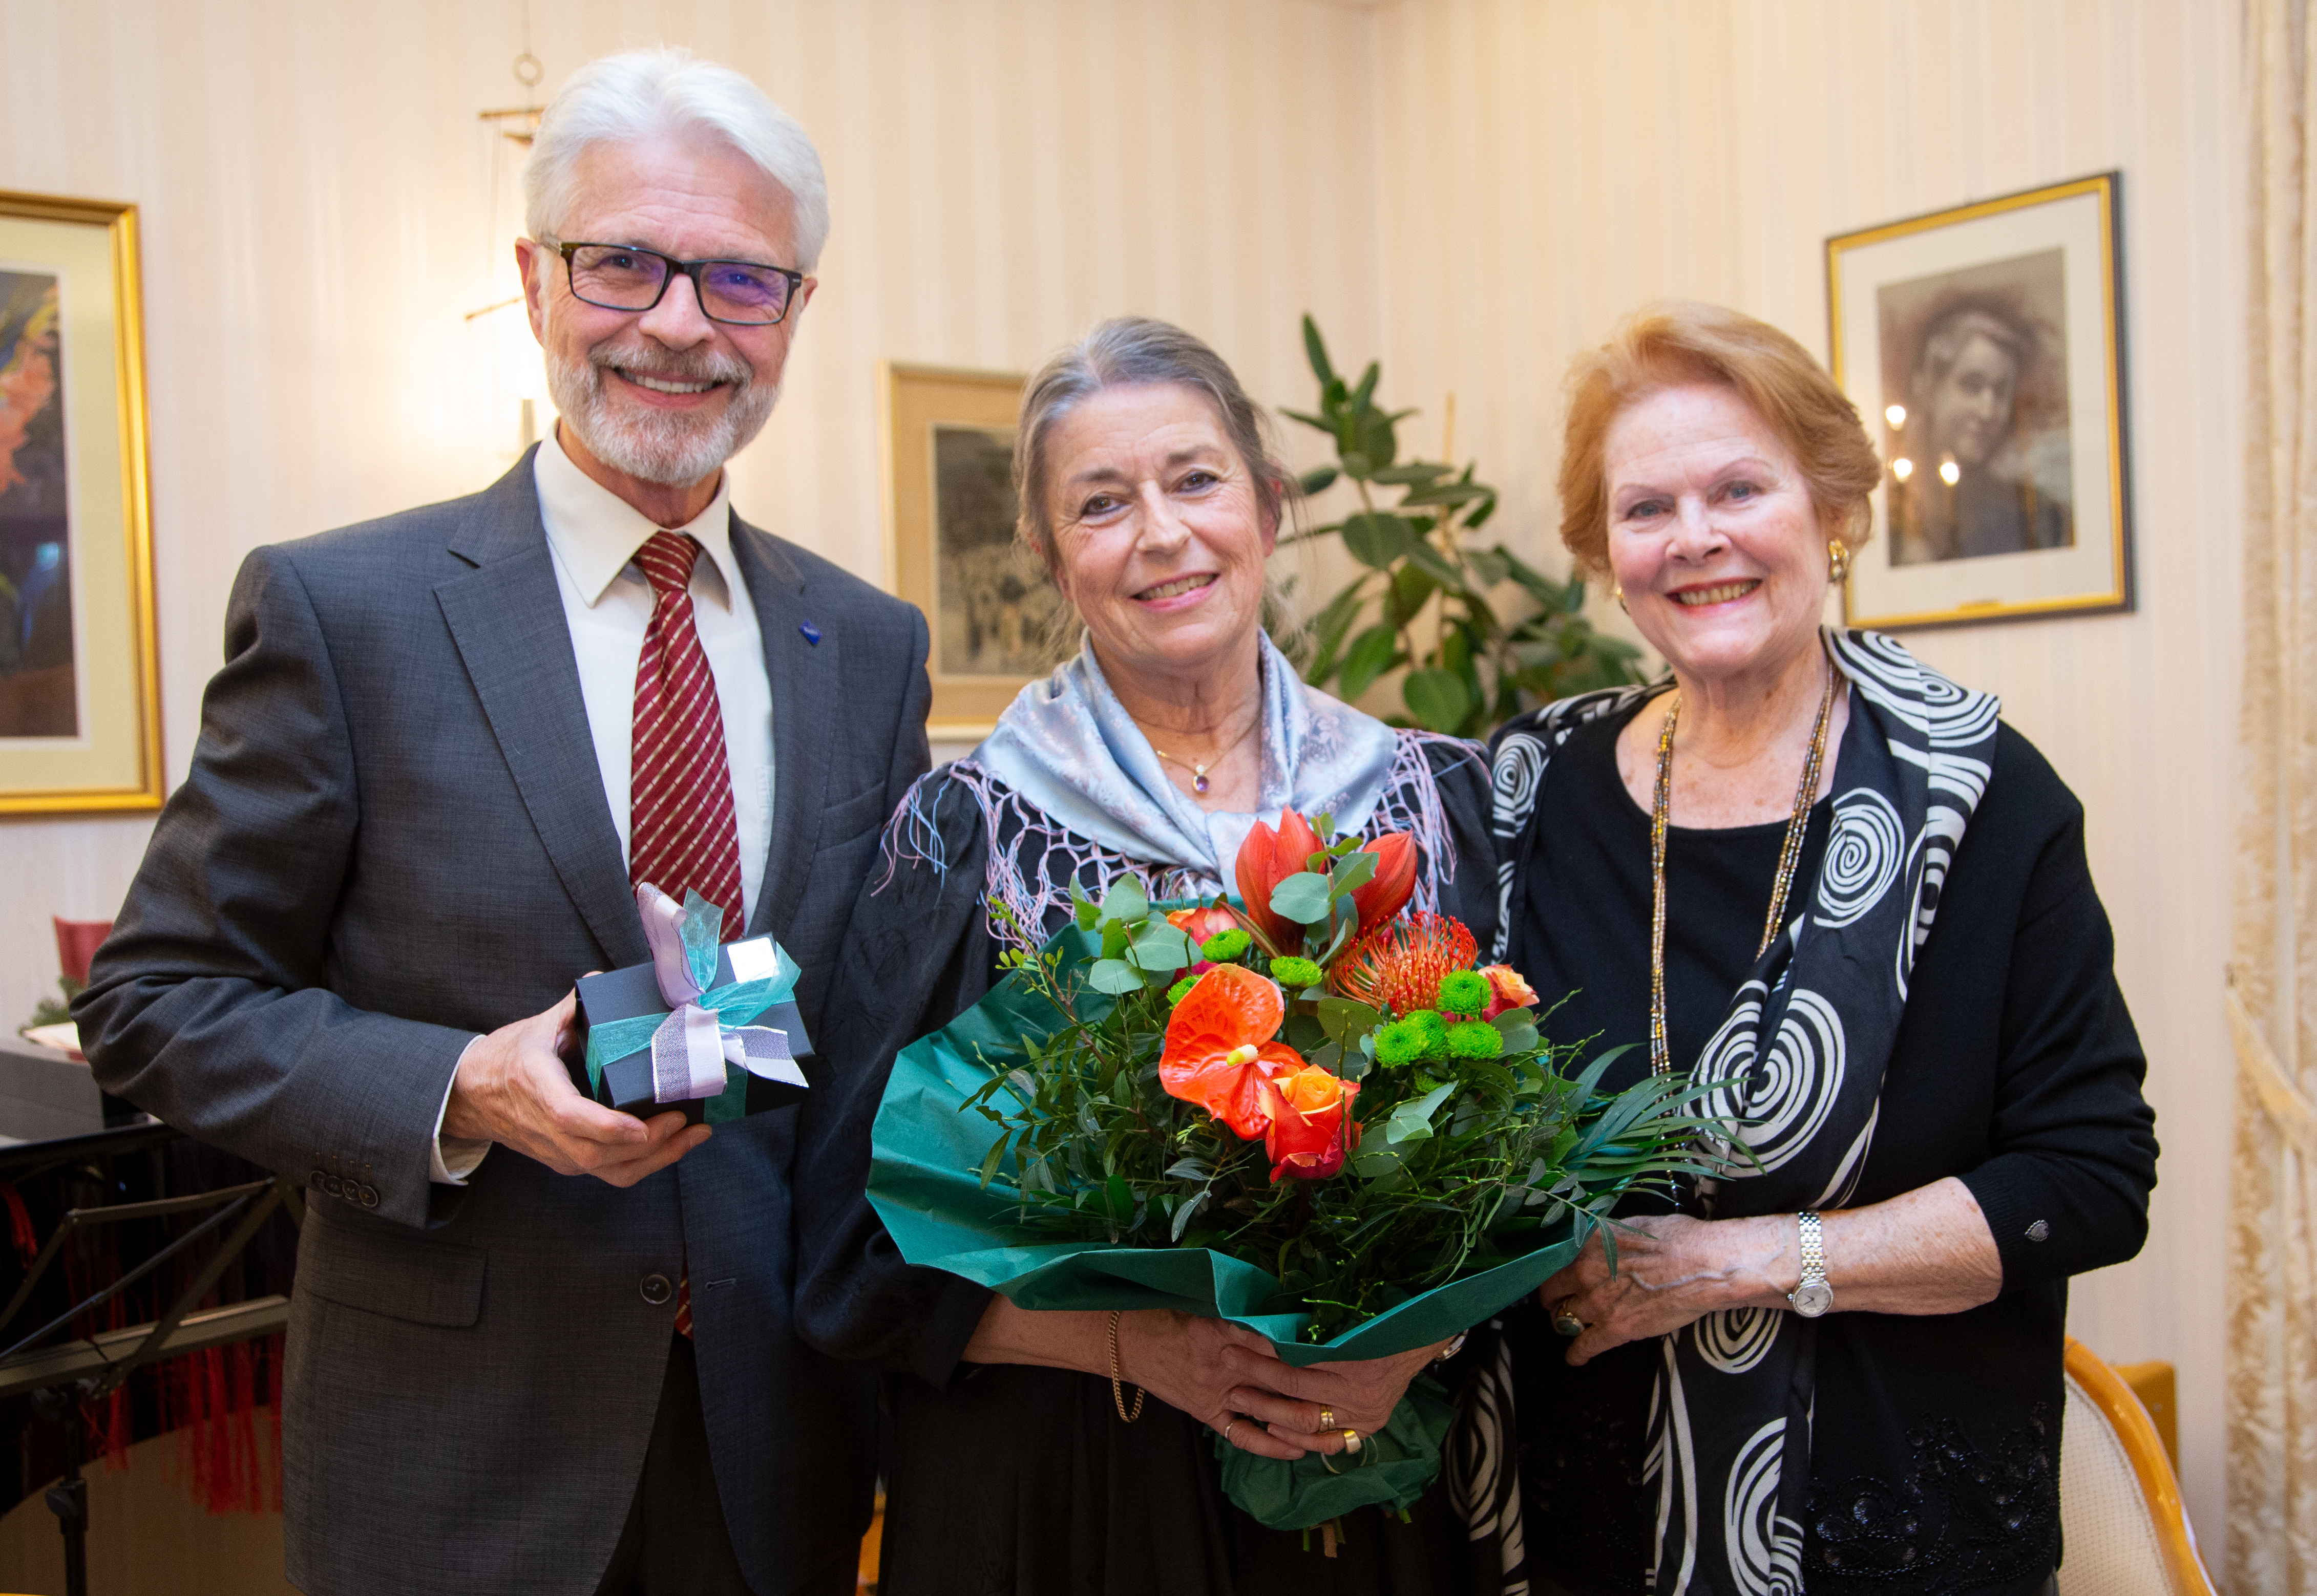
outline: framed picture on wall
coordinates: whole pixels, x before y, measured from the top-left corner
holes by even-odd
[[[1891,629],[2126,610],[2132,607],[2117,174],[2111,172],[1836,236],[1827,245],[1833,373],[1881,443],[1884,472],[1874,503],[1874,537],[1854,560],[1844,594],[1849,624]]]
[[[934,695],[927,733],[934,741],[978,742],[1026,683],[1045,675],[1076,650],[1077,639],[1063,627],[1063,602],[1037,559],[1015,536],[1016,504],[1009,477],[1015,424],[1024,380],[1022,377],[888,362],[883,369],[890,570],[895,593],[924,611],[931,631],[929,670]]]
[[[0,192],[0,814],[146,810],[159,806],[162,784],[136,208],[128,204]]]

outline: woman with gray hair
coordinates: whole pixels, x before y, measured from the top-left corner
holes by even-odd
[[[1249,1453],[1284,1458],[1344,1449],[1343,1429],[1380,1430],[1412,1376],[1440,1350],[1291,1370],[1257,1337],[1220,1321],[1161,1311],[1111,1314],[1026,1311],[963,1279],[904,1263],[865,1198],[872,1123],[898,1050],[973,1006],[1002,976],[1001,955],[1036,947],[1069,920],[1073,883],[1097,899],[1115,879],[1136,879],[1152,899],[1224,893],[1238,849],[1257,819],[1327,812],[1345,832],[1413,834],[1420,851],[1416,903],[1455,914],[1486,940],[1496,924],[1485,771],[1472,744],[1391,727],[1307,686],[1260,626],[1266,573],[1291,488],[1265,443],[1259,413],[1225,362],[1194,336],[1160,321],[1109,321],[1044,367],[1027,390],[1016,438],[1020,530],[1086,627],[1077,657],[1023,691],[972,755],[924,777],[890,825],[887,872],[857,905],[836,983],[857,1001],[829,1024],[821,1057],[854,1065],[852,1077],[819,1083],[800,1137],[798,1328],[820,1351],[881,1369],[890,1430],[881,1584],[888,1591],[1250,1592],[1321,1574],[1344,1592],[1456,1589],[1464,1536],[1436,1491],[1403,1523],[1372,1508],[1354,1516],[1333,1563],[1300,1536],[1266,1530],[1226,1502],[1207,1430]],[[1137,1421],[1114,1402],[1113,1372],[1159,1397]]]

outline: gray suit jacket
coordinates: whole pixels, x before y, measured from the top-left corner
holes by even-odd
[[[624,1191],[495,1148],[465,1190],[429,1184],[430,1139],[455,1061],[470,1036],[551,1006],[582,973],[649,958],[601,781],[527,458],[485,493],[251,554],[237,577],[190,777],[170,801],[76,1014],[102,1083],[195,1136],[309,1182],[284,1388],[289,1576],[309,1593],[590,1592],[607,1562],[640,1473],[670,1340],[674,1303],[647,1301],[646,1279],[690,1270],[704,1404],[720,1500],[744,1567],[763,1596],[803,1588],[850,1566],[870,1511],[874,1400],[863,1378],[806,1350],[791,1333],[792,1108],[726,1126],[678,1165]],[[774,933],[801,965],[801,1010],[818,1035],[839,941],[888,816],[926,762],[927,628],[916,610],[735,517],[731,540],[761,625],[774,701],[775,810],[754,933]]]

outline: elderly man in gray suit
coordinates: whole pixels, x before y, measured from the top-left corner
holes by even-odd
[[[874,1405],[863,1380],[802,1348],[791,1333],[792,1108],[712,1127],[611,1112],[574,1091],[564,1065],[575,976],[649,958],[631,884],[697,891],[725,908],[727,934],[774,934],[801,966],[801,1013],[817,1030],[836,947],[886,817],[926,762],[926,626],[917,611],[732,513],[722,465],[768,418],[828,226],[823,175],[810,138],[745,77],[675,50],[602,59],[577,74],[545,113],[526,177],[530,236],[516,245],[561,422],[553,436],[480,495],[252,553],[237,580],[190,776],[169,804],[76,1013],[99,1080],[175,1126],[308,1182],[284,1395],[289,1577],[309,1593],[849,1592],[872,1492]]]

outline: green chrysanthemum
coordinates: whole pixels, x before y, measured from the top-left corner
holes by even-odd
[[[1173,985],[1167,991],[1167,999],[1170,1006],[1180,1003],[1197,983],[1198,977],[1194,976],[1186,976]]]
[[[1244,929],[1230,928],[1209,936],[1200,946],[1199,952],[1203,959],[1216,963],[1232,962],[1244,955],[1252,945],[1252,938]]]
[[[1375,1036],[1376,1057],[1380,1064],[1389,1067],[1400,1067],[1417,1062],[1425,1056],[1425,1039],[1421,1030],[1404,1021],[1397,1021],[1384,1026]]]
[[[1447,1046],[1450,1056],[1459,1059],[1488,1059],[1498,1057],[1503,1049],[1502,1035],[1493,1024],[1479,1021],[1467,1021],[1450,1027],[1447,1032]]]
[[[1470,1017],[1479,1016],[1489,1003],[1492,993],[1488,979],[1477,971],[1454,971],[1442,978],[1437,992],[1437,1005],[1444,1012]]]
[[[1415,1010],[1405,1016],[1401,1022],[1414,1028],[1423,1041],[1423,1057],[1433,1061],[1447,1057],[1449,1028],[1444,1017],[1436,1011],[1428,1009]]]
[[[1286,957],[1273,960],[1269,970],[1273,978],[1290,992],[1298,992],[1320,983],[1323,977],[1323,972],[1319,965],[1313,961],[1301,957]]]

